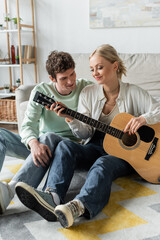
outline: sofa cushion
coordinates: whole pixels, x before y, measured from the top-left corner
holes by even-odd
[[[123,76],[122,81],[132,83],[141,87],[148,91],[153,97],[159,97],[160,99],[160,54],[144,53],[138,53],[134,54],[126,53],[119,53],[120,58],[123,60],[125,65],[127,69],[127,77]],[[77,78],[85,78],[94,82],[96,82],[94,78],[92,76],[90,71],[89,62],[89,58],[90,54],[88,53],[74,53],[72,55],[76,63],[76,68]]]
[[[127,77],[123,76],[122,81],[127,82],[135,84],[143,88],[149,92],[153,97],[160,97],[160,54],[140,53],[138,54],[119,54],[122,59],[123,59],[124,63],[127,68]]]
[[[76,53],[72,54],[72,56],[76,64],[75,71],[78,79],[79,78],[82,78],[95,82],[97,81],[93,78],[90,70],[89,59],[90,54],[88,53]]]

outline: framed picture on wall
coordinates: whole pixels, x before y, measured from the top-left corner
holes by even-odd
[[[156,26],[160,26],[160,0],[90,0],[90,28],[107,28],[130,27],[137,27]]]

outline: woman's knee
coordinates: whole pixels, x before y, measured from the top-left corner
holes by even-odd
[[[109,155],[107,155],[102,157],[101,157],[95,162],[94,167],[95,168],[99,169],[97,170],[99,171],[107,176],[107,175],[114,180],[119,177],[121,177],[130,174],[132,172],[132,168],[127,162],[122,159]]]
[[[111,175],[113,171],[115,166],[114,165],[111,161],[112,159],[106,156],[101,156],[103,157],[98,158],[95,162],[92,167],[93,168],[97,171],[101,171],[100,172],[105,174],[106,175]]]
[[[75,159],[77,158],[77,153],[81,152],[80,151],[79,146],[79,144],[74,142],[70,140],[64,140],[60,142],[59,143],[57,146],[56,151],[58,150],[59,153],[69,157],[74,160]]]

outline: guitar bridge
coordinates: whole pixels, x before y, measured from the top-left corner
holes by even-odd
[[[155,137],[152,142],[147,153],[145,157],[145,160],[149,160],[151,156],[152,156],[155,151],[157,144],[158,140],[159,139]]]

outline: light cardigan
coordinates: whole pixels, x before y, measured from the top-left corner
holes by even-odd
[[[135,85],[127,83],[122,83],[124,82],[120,81],[120,89],[119,94],[116,100],[120,114],[125,112],[135,116],[135,117],[142,116],[146,119],[147,124],[154,124],[160,121],[160,105],[154,98],[150,96],[148,92],[141,88]],[[95,84],[90,86],[85,87],[81,92],[79,98],[78,108],[78,112],[79,112],[98,121],[106,101],[104,94],[102,85]],[[87,124],[83,123],[76,119],[72,119],[74,120],[70,122],[67,122],[70,128],[75,136],[82,139],[86,139],[85,144],[91,139],[95,131],[95,129]]]

